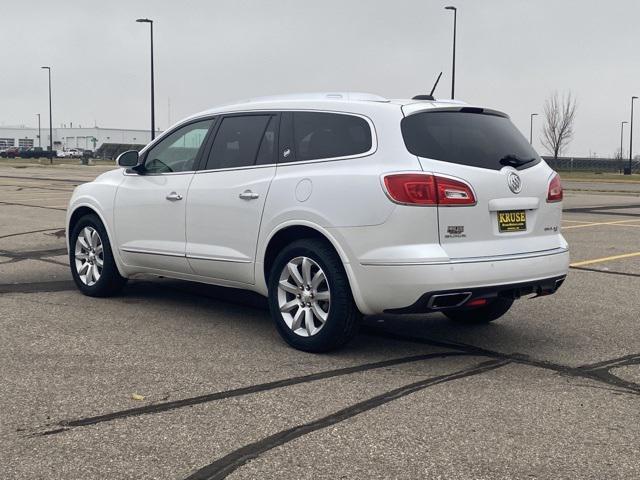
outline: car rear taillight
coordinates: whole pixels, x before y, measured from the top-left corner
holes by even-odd
[[[435,179],[432,175],[418,174],[392,174],[384,177],[384,184],[391,199],[399,203],[421,205],[437,205],[437,194],[436,190]]]
[[[549,184],[548,190],[547,201],[548,203],[562,201],[563,197],[563,190],[561,180],[559,174],[554,174]]]
[[[463,182],[446,177],[435,176],[437,186],[438,198],[438,204],[443,205],[472,205],[476,203],[476,201],[472,190],[470,186]]]
[[[387,193],[392,200],[398,203],[413,205],[474,205],[476,201],[471,187],[464,182],[447,177],[429,174],[415,173],[399,173],[384,176],[384,183]]]

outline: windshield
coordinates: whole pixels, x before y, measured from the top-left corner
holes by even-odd
[[[540,162],[540,157],[508,118],[494,114],[473,112],[463,111],[437,111],[417,113],[404,118],[401,123],[402,133],[407,150],[416,156],[477,167],[499,170],[507,165],[514,167],[520,170],[533,166]]]

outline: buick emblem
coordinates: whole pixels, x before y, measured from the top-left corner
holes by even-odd
[[[510,172],[507,178],[507,182],[510,189],[514,194],[519,194],[522,188],[522,182],[520,176],[513,172]]]

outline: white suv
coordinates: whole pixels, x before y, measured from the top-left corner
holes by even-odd
[[[116,160],[120,167],[76,188],[66,215],[71,272],[79,290],[90,296],[105,296],[117,293],[131,275],[145,273],[252,290],[266,296],[278,331],[291,346],[308,351],[324,351],[341,346],[354,334],[361,314],[441,312],[455,321],[482,323],[501,317],[520,296],[553,294],[566,277],[569,260],[568,245],[561,234],[562,188],[558,175],[539,157],[503,112],[456,102],[427,99],[389,100],[370,94],[341,93],[269,97],[217,108],[192,116],[169,129],[140,152],[127,151]]]

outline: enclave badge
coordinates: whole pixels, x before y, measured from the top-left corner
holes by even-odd
[[[510,172],[507,178],[507,182],[510,189],[514,194],[516,194],[520,193],[522,186],[522,182],[520,176],[513,172]]]
[[[443,236],[448,239],[455,238],[466,238],[466,234],[464,232],[464,226],[462,225],[451,225],[447,227],[447,233]]]

